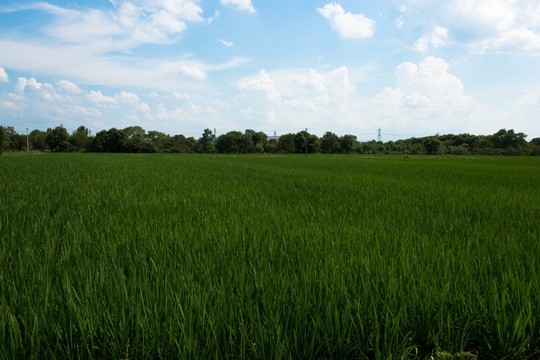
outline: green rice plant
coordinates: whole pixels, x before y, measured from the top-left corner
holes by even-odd
[[[144,359],[156,358],[329,359],[428,359],[433,358],[526,359],[540,356],[539,300],[540,212],[540,163],[535,158],[432,157],[295,156],[47,154],[0,158],[0,359],[37,358],[89,358]]]

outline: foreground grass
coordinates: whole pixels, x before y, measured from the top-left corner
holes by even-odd
[[[88,358],[133,359],[176,358],[190,359],[225,358],[281,359],[286,358],[378,359],[441,358],[519,359],[540,357],[540,161],[535,158],[429,158],[334,156],[241,156],[52,154],[0,158],[0,358]]]

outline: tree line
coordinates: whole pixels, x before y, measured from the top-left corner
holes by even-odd
[[[270,138],[264,133],[248,129],[243,132],[233,131],[217,136],[209,129],[205,129],[198,139],[181,135],[170,135],[157,131],[147,131],[139,126],[131,126],[124,129],[116,129],[102,130],[92,137],[87,127],[81,126],[71,134],[62,126],[51,128],[46,131],[34,130],[28,134],[18,134],[13,127],[0,127],[0,154],[4,151],[16,152],[29,150],[45,152],[82,152],[135,153],[212,153],[235,154],[266,153],[314,153],[337,154],[347,153],[370,154],[424,154],[433,155],[437,154],[474,155],[540,155],[540,137],[527,142],[525,133],[502,129],[492,135],[448,134],[385,142],[372,140],[365,142],[358,141],[355,135],[348,134],[339,136],[332,132],[326,132],[322,137],[303,131],[285,134],[277,138]]]

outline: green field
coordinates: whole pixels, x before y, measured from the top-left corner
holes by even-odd
[[[0,157],[0,359],[63,358],[150,359],[166,358],[199,359],[223,358],[270,359],[451,359],[535,359],[540,358],[540,159],[521,157],[427,157],[331,155],[296,156],[45,154]]]

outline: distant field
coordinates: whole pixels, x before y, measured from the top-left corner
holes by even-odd
[[[239,358],[258,359],[410,359],[445,358],[513,359],[540,358],[540,159],[523,157],[428,157],[331,155],[297,156],[47,154],[0,157],[0,359],[30,358],[183,359]]]

